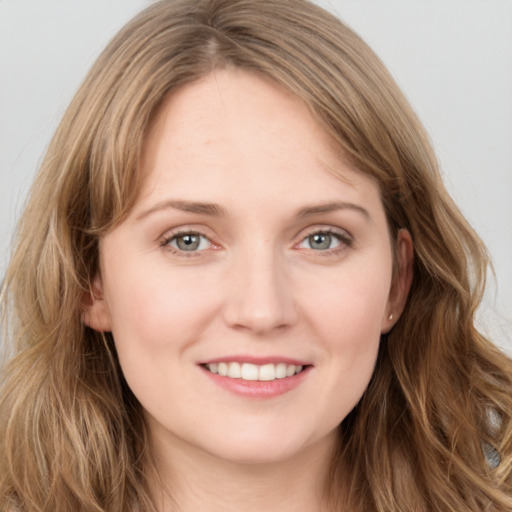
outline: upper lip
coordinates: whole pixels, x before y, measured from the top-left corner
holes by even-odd
[[[257,365],[259,366],[267,364],[277,364],[281,363],[298,366],[307,366],[312,364],[306,361],[284,356],[262,356],[240,355],[231,355],[229,356],[222,356],[200,361],[199,364],[204,365],[224,362],[228,363],[230,362],[247,363]]]

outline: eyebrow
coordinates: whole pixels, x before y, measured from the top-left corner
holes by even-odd
[[[187,212],[219,217],[220,216],[224,216],[226,213],[225,209],[218,205],[213,203],[185,201],[179,200],[166,200],[168,201],[163,201],[144,211],[136,217],[138,221],[154,213],[171,208]]]
[[[174,209],[204,215],[217,217],[226,216],[226,210],[220,205],[213,203],[178,200],[167,200],[158,203],[137,216],[137,221],[157,212],[168,209]],[[363,215],[367,220],[371,220],[371,215],[366,209],[354,203],[341,201],[327,203],[308,206],[299,209],[296,214],[296,217],[302,218],[320,214],[326,214],[340,210],[353,210]]]
[[[369,222],[371,220],[371,216],[368,210],[354,203],[341,201],[336,202],[331,202],[323,204],[307,206],[300,209],[297,214],[297,217],[306,217],[319,214],[325,214],[333,212],[340,210],[352,210],[362,214]]]

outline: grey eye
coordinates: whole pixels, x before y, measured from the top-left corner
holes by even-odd
[[[326,233],[316,233],[311,235],[307,238],[310,248],[316,250],[325,250],[331,248],[331,244],[333,240],[333,238],[330,234]]]
[[[341,236],[331,233],[327,231],[319,231],[308,236],[304,239],[300,245],[301,249],[302,248],[310,249],[318,251],[323,251],[339,247],[342,243]]]
[[[169,241],[169,245],[181,251],[190,252],[199,250],[206,249],[210,244],[209,240],[204,236],[196,233],[185,233],[183,234],[179,234],[175,236]]]

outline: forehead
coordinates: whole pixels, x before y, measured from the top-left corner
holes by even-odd
[[[378,186],[371,178],[357,171],[348,164],[329,136],[319,125],[306,104],[274,82],[244,71],[230,69],[217,71],[200,80],[184,86],[172,92],[156,113],[146,139],[142,161],[143,185],[139,202],[153,201],[166,194],[180,195],[193,193],[216,201],[229,199],[230,194],[258,196],[262,202],[275,201],[276,195],[270,191],[279,191],[285,197],[295,197],[297,201],[309,202],[329,196],[332,200],[337,193],[378,196]]]

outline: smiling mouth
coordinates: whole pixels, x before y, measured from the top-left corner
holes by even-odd
[[[210,372],[217,375],[234,379],[239,379],[247,381],[263,381],[267,382],[294,376],[305,370],[309,366],[296,365],[283,363],[258,365],[250,363],[226,362],[220,362],[216,363],[211,363],[200,365]]]

